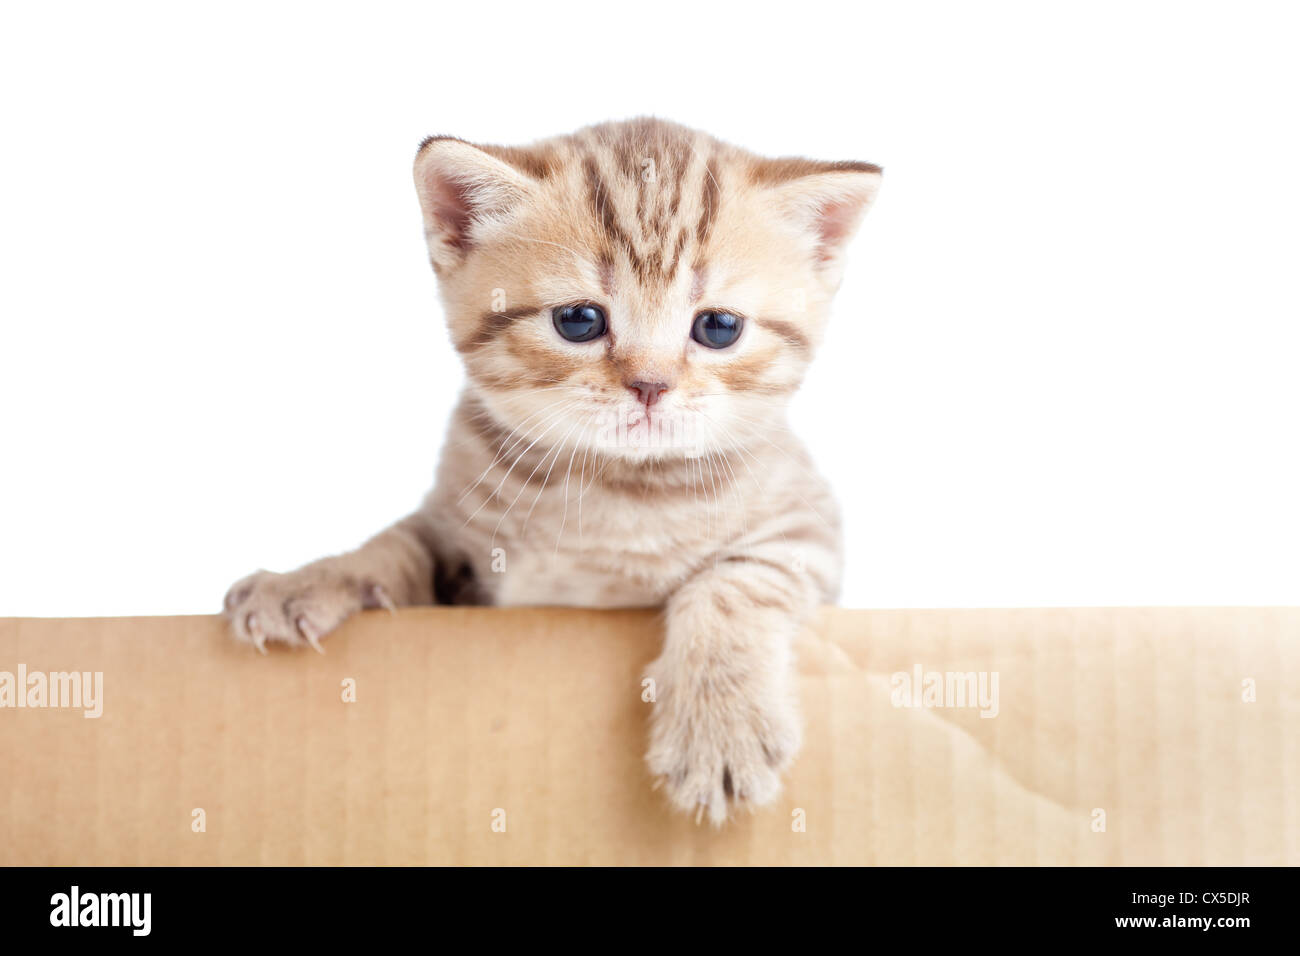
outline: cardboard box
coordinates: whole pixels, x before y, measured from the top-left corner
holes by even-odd
[[[431,608],[363,614],[327,640],[327,655],[279,650],[265,657],[228,639],[218,618],[0,620],[0,678],[89,671],[88,700],[73,701],[71,681],[55,679],[55,690],[80,707],[3,707],[0,716],[0,862],[10,864],[1300,864],[1300,609],[1101,609],[874,611],[828,609],[799,647],[806,744],[777,803],[717,830],[669,812],[642,766],[647,714],[639,677],[660,643],[658,616],[650,611]],[[922,691],[931,673],[973,674],[976,699],[983,674],[985,701],[956,699],[964,679],[930,684],[932,706],[900,706],[919,670]]]

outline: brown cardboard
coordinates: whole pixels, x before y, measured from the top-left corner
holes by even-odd
[[[1087,609],[915,611],[828,610],[799,647],[806,744],[777,803],[717,831],[669,813],[641,766],[647,714],[639,676],[660,642],[655,612],[447,608],[365,613],[327,640],[327,654],[279,651],[264,657],[227,639],[216,617],[0,621],[0,671],[103,671],[103,713],[97,720],[70,709],[0,709],[0,863],[13,864],[1300,864],[1300,609]],[[891,701],[891,674],[922,670],[998,672],[999,714],[983,718],[977,709],[897,708]],[[341,681],[356,680],[356,702],[341,701]],[[195,833],[193,810],[204,810],[205,830]]]

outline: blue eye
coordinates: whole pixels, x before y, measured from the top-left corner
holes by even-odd
[[[553,322],[556,329],[563,338],[575,342],[584,342],[592,340],[604,334],[607,327],[606,317],[602,308],[589,302],[555,308],[553,312]]]
[[[692,337],[701,344],[712,349],[726,348],[737,340],[741,332],[743,321],[741,317],[727,312],[708,310],[696,315],[692,329]]]

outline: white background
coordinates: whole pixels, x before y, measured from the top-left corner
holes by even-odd
[[[1300,404],[1300,161],[1296,8],[1262,3],[716,4],[642,3],[199,5],[4,5],[0,32],[0,615],[209,613],[232,579],[260,566],[281,570],[354,544],[419,503],[461,375],[439,316],[409,172],[416,144],[428,132],[509,144],[645,112],[675,119],[761,152],[873,161],[887,167],[882,195],[853,246],[829,341],[795,407],[797,424],[839,489],[847,517],[846,605],[881,606],[1300,603],[1300,471],[1295,420]]]

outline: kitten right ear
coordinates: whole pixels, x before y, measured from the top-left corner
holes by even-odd
[[[430,137],[421,144],[414,163],[415,184],[423,215],[430,256],[436,270],[449,269],[460,263],[488,226],[500,220],[508,210],[528,197],[531,187],[528,178],[517,169],[465,141],[450,137]]]
[[[843,253],[880,186],[882,169],[874,164],[857,162],[824,162],[795,158],[764,160],[755,171],[755,178],[772,186],[787,216],[804,229],[812,240],[817,263],[836,284],[843,265]]]

